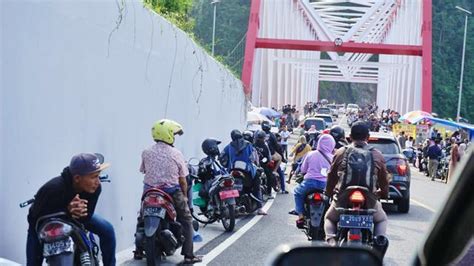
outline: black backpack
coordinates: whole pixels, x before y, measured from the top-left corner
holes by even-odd
[[[364,147],[349,146],[346,149],[342,163],[344,172],[341,182],[340,191],[344,190],[350,186],[360,186],[368,188],[370,192],[375,191],[375,183],[374,168],[375,168],[372,151],[373,151],[373,147],[366,146]]]

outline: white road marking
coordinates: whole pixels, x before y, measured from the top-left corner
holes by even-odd
[[[203,262],[195,265],[206,265],[209,263],[219,255],[226,249],[234,243],[241,237],[256,224],[256,223],[265,216],[258,215],[253,218],[241,228],[233,234],[223,242],[216,247],[210,252],[203,256]],[[264,205],[263,210],[268,211],[272,205],[275,199],[271,199]],[[273,197],[277,198],[276,197],[276,193],[273,193]]]
[[[437,212],[438,211],[433,208],[418,201],[412,198],[409,200],[420,206],[434,213],[435,213]]]

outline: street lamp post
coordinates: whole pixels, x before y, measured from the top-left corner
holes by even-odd
[[[217,4],[221,1],[219,0],[215,0],[211,2],[211,5],[214,5],[213,22],[212,40],[212,54],[214,57],[215,41],[215,37],[216,19],[216,14]]]
[[[460,118],[461,98],[463,86],[463,77],[464,65],[465,53],[466,39],[467,29],[468,19],[468,15],[469,15],[473,14],[471,12],[458,6],[456,6],[457,9],[465,13],[465,20],[464,35],[463,48],[462,55],[461,70],[459,88],[459,93],[458,104],[456,121],[459,122]]]

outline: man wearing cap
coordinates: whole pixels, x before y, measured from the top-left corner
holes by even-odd
[[[29,226],[27,240],[27,265],[41,265],[43,260],[43,254],[38,238],[35,226],[39,217],[58,212],[66,212],[72,217],[84,224],[85,228],[98,236],[100,240],[100,248],[102,252],[104,266],[115,265],[115,250],[116,244],[113,226],[107,221],[98,215],[94,213],[99,196],[101,192],[101,187],[99,177],[101,171],[110,166],[106,163],[101,164],[98,157],[94,154],[90,153],[83,153],[73,156],[69,166],[64,168],[60,176],[53,178],[41,187],[36,194],[34,204],[29,208],[28,220]]]
[[[369,189],[373,189],[372,193],[380,198],[388,198],[389,186],[387,176],[387,171],[384,158],[380,151],[370,148],[367,143],[369,136],[369,128],[365,122],[359,121],[354,124],[351,128],[351,133],[350,137],[352,141],[350,145],[340,148],[336,153],[333,160],[328,174],[326,188],[326,193],[329,197],[337,193],[341,194],[341,187],[344,187],[343,181],[347,171],[348,166],[346,153],[350,153],[351,149],[358,148],[368,150],[372,153],[373,169],[373,177],[375,186]],[[337,201],[333,201],[325,216],[325,222],[324,224],[327,241],[331,244],[335,244],[336,228],[336,224],[339,219],[339,214],[336,208]],[[375,236],[385,236],[387,224],[387,217],[382,207],[381,203],[377,200],[373,208],[377,211],[373,216],[375,227]]]

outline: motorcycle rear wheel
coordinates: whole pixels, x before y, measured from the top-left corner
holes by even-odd
[[[224,205],[223,209],[227,209],[228,212],[227,217],[225,217],[226,215],[223,213],[221,220],[223,226],[226,232],[231,232],[234,230],[235,224],[235,205],[230,205],[226,203],[223,203]]]
[[[145,250],[146,259],[147,263],[147,266],[154,266],[161,262],[161,253],[162,253],[161,249],[157,245],[155,237],[156,233],[156,231],[154,235],[150,237],[146,237]]]
[[[209,224],[213,223],[217,220],[215,217],[211,217],[203,211],[202,210],[200,207],[193,205],[193,209],[191,213],[192,217],[197,221],[200,223],[205,224]]]

